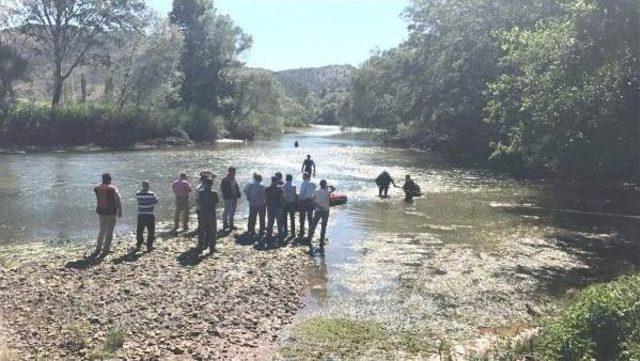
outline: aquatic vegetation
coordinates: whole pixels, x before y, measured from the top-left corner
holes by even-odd
[[[280,349],[282,357],[289,359],[346,359],[400,356],[409,357],[417,357],[434,351],[430,344],[416,333],[404,332],[398,332],[381,323],[373,321],[356,319],[339,316],[337,317],[316,317],[310,318],[300,323],[294,328],[291,338],[296,342],[287,344]]]

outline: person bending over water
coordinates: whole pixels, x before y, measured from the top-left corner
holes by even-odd
[[[388,193],[389,187],[392,183],[394,187],[398,187],[397,186],[390,175],[387,171],[383,171],[375,180],[375,181],[379,188],[379,196],[382,197],[388,197]]]
[[[307,155],[307,157],[304,161],[301,168],[303,173],[307,173],[314,177],[315,177],[316,173],[316,167],[315,162],[311,159],[311,155]]]
[[[326,231],[330,210],[330,202],[331,194],[335,189],[333,186],[328,186],[327,181],[323,179],[320,182],[320,189],[313,192],[313,203],[315,207],[315,213],[309,234],[309,241],[310,253],[313,253],[313,238],[317,225],[321,220],[321,230],[319,246],[321,253],[324,249]]]
[[[122,213],[121,198],[117,187],[112,184],[112,176],[108,173],[102,174],[102,183],[93,188],[97,200],[96,212],[98,215],[100,228],[95,251],[91,254],[91,258],[100,257],[104,257],[109,253],[113,237],[113,233],[116,222],[116,217],[121,219]]]
[[[140,249],[144,240],[144,230],[147,229],[147,239],[146,246],[147,252],[151,252],[153,248],[153,243],[155,239],[155,215],[154,210],[158,200],[154,192],[150,191],[150,184],[148,180],[146,180],[141,183],[141,190],[136,195],[138,207],[138,212],[136,236],[137,241],[136,245],[136,249]]]
[[[422,195],[420,187],[410,178],[410,175],[406,175],[404,184],[401,188],[404,190],[405,194],[405,201],[410,202],[412,201],[414,197],[419,197]]]

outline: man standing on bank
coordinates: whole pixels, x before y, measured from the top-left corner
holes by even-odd
[[[315,162],[311,159],[311,155],[307,155],[307,157],[303,162],[302,167],[302,171],[303,173],[307,173],[312,176],[315,177],[316,173],[316,167]]]
[[[312,198],[313,194],[316,189],[316,184],[310,181],[311,177],[309,173],[303,173],[303,181],[300,186],[300,189],[298,199],[298,204],[300,221],[299,226],[299,238],[302,239],[304,238],[305,230],[305,223],[309,222],[308,223],[309,229],[311,229],[311,225],[313,221],[313,213],[314,207]]]
[[[327,181],[323,179],[320,182],[320,189],[313,192],[313,203],[315,207],[315,212],[309,235],[309,241],[310,253],[313,253],[313,248],[312,243],[315,230],[319,222],[321,221],[321,231],[319,247],[320,251],[324,253],[325,238],[330,209],[330,203],[331,193],[336,189],[331,186],[328,186]]]
[[[236,170],[233,166],[228,168],[228,173],[222,180],[220,186],[224,203],[224,209],[222,218],[223,222],[223,230],[234,230],[238,229],[234,225],[234,219],[238,200],[241,196],[240,190],[236,178]]]
[[[190,184],[187,180],[187,176],[185,173],[181,173],[178,179],[175,180],[172,184],[172,189],[176,197],[175,205],[174,226],[174,231],[178,231],[181,215],[182,217],[182,222],[184,231],[188,230],[189,212],[189,195],[192,191],[192,188]]]
[[[206,178],[203,183],[203,187],[198,192],[198,200],[201,224],[200,225],[200,231],[198,235],[198,249],[202,252],[207,246],[212,254],[215,250],[217,235],[217,229],[216,208],[219,201],[218,194],[212,190],[213,182],[212,178]]]
[[[96,250],[91,254],[91,258],[104,257],[109,253],[113,237],[113,233],[116,222],[116,218],[122,218],[122,209],[120,195],[116,186],[112,184],[112,176],[108,173],[102,174],[102,183],[93,188],[97,202],[96,211],[99,217],[100,229],[97,241]]]
[[[271,178],[271,185],[265,189],[265,195],[267,210],[267,215],[266,238],[268,242],[272,241],[274,222],[277,222],[278,236],[279,239],[283,237],[282,231],[284,228],[282,224],[283,222],[283,211],[285,200],[285,195],[283,189],[278,184],[278,179],[276,175]]]
[[[260,174],[254,173],[252,182],[245,187],[244,192],[249,204],[250,209],[248,223],[248,233],[251,235],[255,235],[256,220],[259,219],[259,237],[263,237],[265,230],[265,218],[266,214],[265,191],[265,187],[262,183],[262,177]]]
[[[286,174],[286,181],[282,188],[285,194],[285,201],[283,217],[284,236],[286,237],[288,233],[295,237],[295,217],[297,206],[297,199],[298,199],[296,186],[292,184],[293,180],[293,176],[290,174]],[[290,222],[290,226],[288,226],[289,220]]]
[[[154,192],[150,191],[150,184],[148,180],[144,180],[141,185],[141,190],[136,195],[138,206],[138,213],[136,239],[137,237],[136,250],[140,249],[144,240],[144,230],[147,229],[147,241],[146,246],[147,252],[151,252],[153,248],[153,243],[155,239],[155,215],[154,211],[155,205],[159,202]]]

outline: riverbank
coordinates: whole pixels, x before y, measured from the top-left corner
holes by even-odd
[[[301,299],[309,258],[302,248],[284,247],[265,251],[243,244],[238,232],[220,238],[216,253],[200,257],[194,249],[195,239],[186,235],[175,236],[161,227],[155,249],[152,253],[130,252],[136,238],[129,234],[114,240],[113,252],[97,265],[90,265],[83,256],[91,247],[55,247],[44,245],[9,246],[0,250],[0,346],[8,354],[23,358],[56,359],[165,359],[260,358],[271,352],[281,329],[302,306]]]
[[[609,281],[621,275],[637,273],[640,269],[637,257],[640,247],[636,242],[615,235],[551,230],[543,238],[517,234],[497,244],[493,249],[481,250],[467,244],[443,244],[426,235],[381,234],[359,245],[362,256],[359,263],[340,284],[353,295],[336,303],[321,314],[311,314],[287,329],[278,351],[284,357],[298,359],[321,359],[325,358],[350,359],[414,359],[443,360],[492,359],[494,348],[508,339],[529,339],[543,317],[556,315],[583,288],[595,283]]]

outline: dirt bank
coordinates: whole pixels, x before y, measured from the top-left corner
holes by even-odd
[[[100,359],[116,357],[122,359],[210,359],[263,356],[270,352],[278,334],[302,305],[300,294],[304,286],[309,258],[301,248],[286,247],[264,251],[240,244],[233,234],[221,239],[216,253],[199,257],[193,248],[194,240],[186,236],[174,237],[165,232],[152,253],[131,252],[130,248],[135,242],[132,235],[120,237],[111,255],[97,265],[91,265],[81,256],[90,249],[38,245],[5,247],[0,253],[0,333],[5,347],[20,358],[65,359]]]

